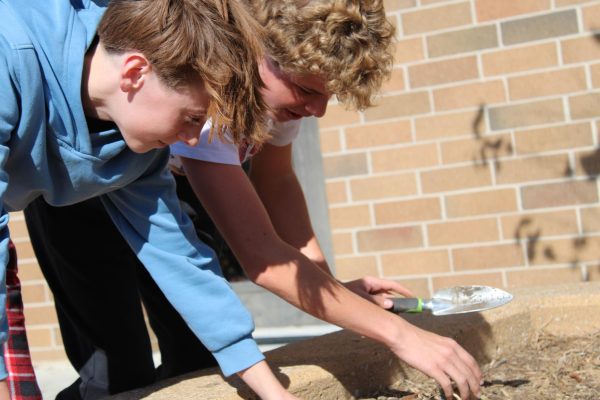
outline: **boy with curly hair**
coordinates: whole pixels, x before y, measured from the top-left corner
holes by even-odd
[[[199,145],[174,144],[171,149],[176,158],[178,171],[184,173],[194,192],[228,243],[249,279],[314,316],[384,343],[403,360],[436,379],[442,386],[447,396],[451,397],[451,379],[457,383],[462,395],[478,394],[481,373],[473,358],[453,341],[419,329],[385,310],[390,307],[388,298],[393,292],[406,295],[411,293],[398,283],[371,277],[345,283],[338,282],[331,274],[312,229],[303,195],[291,163],[292,142],[298,133],[301,117],[324,116],[331,95],[355,110],[372,106],[373,97],[392,70],[393,27],[386,19],[382,0],[249,0],[253,13],[266,32],[266,54],[259,66],[264,85],[262,95],[269,108],[271,138],[262,146],[249,143],[237,144],[228,141],[210,140],[210,121],[203,127]],[[185,326],[170,321],[165,329],[167,315],[172,314],[167,304],[158,305],[159,295],[137,274],[145,305],[151,302],[150,321],[157,334],[164,362],[181,366],[180,372],[201,367],[198,357],[188,363],[183,352],[201,347],[186,332]],[[82,219],[73,219],[69,228],[73,237],[81,227]],[[39,203],[38,216],[59,211]],[[251,157],[251,168],[248,177],[241,167],[241,163]],[[50,253],[56,246],[40,244],[40,253]],[[40,228],[39,217],[31,216],[29,225]],[[97,343],[99,338],[78,336],[80,340]],[[40,237],[57,235],[41,229]],[[185,179],[179,178],[178,188],[186,184]],[[178,362],[168,354],[181,354]],[[132,292],[123,292],[123,296],[131,296]],[[90,203],[87,214],[95,207]]]
[[[188,218],[180,208],[172,176],[164,170],[169,157],[168,146],[180,140],[191,146],[197,144],[199,130],[207,119],[216,121],[214,132],[222,137],[224,125],[235,130],[233,142],[244,140],[258,143],[264,138],[263,115],[265,107],[259,92],[261,84],[256,60],[262,56],[262,43],[256,38],[261,29],[240,3],[226,0],[111,0],[66,1],[60,0],[0,0],[0,56],[0,195],[2,210],[0,221],[0,268],[3,279],[8,265],[11,269],[0,283],[1,343],[19,332],[11,319],[22,321],[12,308],[5,312],[5,298],[18,298],[18,284],[8,225],[8,212],[22,209],[37,198],[55,206],[72,205],[100,195],[102,206],[161,290],[213,354],[226,375],[237,373],[262,397],[290,398],[269,369],[252,336],[253,320],[221,274],[212,250],[198,239]],[[40,399],[35,383],[21,380],[27,351],[21,340],[9,341],[0,360],[0,399]],[[78,233],[98,246],[87,256],[93,260],[113,251],[91,224]],[[120,328],[105,320],[113,331]],[[94,385],[87,388],[96,397]]]

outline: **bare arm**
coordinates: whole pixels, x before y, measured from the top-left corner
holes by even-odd
[[[299,250],[307,257],[327,273],[331,273],[312,227],[304,195],[292,165],[292,145],[282,146],[275,146],[267,144],[253,157],[249,176],[262,202],[279,237],[293,247]],[[366,277],[343,284],[357,294],[385,308],[390,308],[393,304],[388,298],[398,294],[412,297],[412,293],[398,282],[371,277]]]
[[[292,246],[297,249],[325,271],[331,273],[312,227],[304,195],[292,165],[292,144],[282,147],[266,144],[252,159],[249,176],[254,187],[264,206],[279,237]]]
[[[408,323],[401,318],[354,294],[296,249],[278,236],[261,201],[252,185],[240,167],[186,159],[182,160],[190,182],[196,194],[230,246],[251,280],[311,315],[386,344],[394,353],[406,362],[437,380],[443,387],[447,395],[451,396],[450,377],[457,383],[466,399],[470,391],[478,395],[481,374],[475,360],[452,340],[422,330]]]

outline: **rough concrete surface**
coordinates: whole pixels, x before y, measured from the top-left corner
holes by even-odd
[[[416,325],[443,335],[453,337],[483,364],[502,354],[509,354],[526,346],[531,339],[542,331],[561,336],[580,336],[600,330],[600,282],[514,290],[514,300],[507,305],[483,312],[452,316],[436,317],[429,315],[410,315],[404,317]],[[347,331],[340,331],[313,339],[291,344],[266,353],[267,359],[281,381],[291,392],[304,399],[351,399],[358,391],[375,390],[420,373],[399,361],[384,347],[370,340]],[[171,399],[233,400],[256,398],[238,378],[224,380],[215,368],[190,374],[146,388],[111,397],[112,400],[150,399],[154,400]]]

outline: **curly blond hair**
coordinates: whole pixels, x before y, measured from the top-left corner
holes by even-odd
[[[237,0],[111,0],[98,28],[98,35],[103,46],[108,52],[117,53],[128,51],[139,51],[147,57],[161,80],[170,88],[177,89],[200,78],[212,97],[207,116],[212,119],[214,131],[222,138],[225,126],[231,130],[233,142],[238,143],[244,140],[258,144],[268,137],[265,124],[267,108],[260,94],[263,85],[258,68],[259,61],[263,56],[263,29],[251,15],[247,7]]]
[[[270,57],[275,61],[284,72],[296,74],[317,74],[325,79],[327,90],[337,96],[338,100],[352,108],[361,110],[372,105],[372,97],[380,88],[384,80],[389,78],[393,64],[392,46],[395,27],[386,19],[383,0],[249,0],[256,17],[266,30],[267,36],[266,47]]]

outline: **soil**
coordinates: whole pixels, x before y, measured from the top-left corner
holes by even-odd
[[[483,367],[484,377],[481,400],[525,399],[530,400],[600,400],[600,331],[585,337],[563,338],[540,333],[528,347],[514,354],[500,356]],[[444,398],[435,382],[425,378],[422,382],[404,380],[389,388],[357,398],[359,400],[436,400]],[[461,399],[456,393],[454,399]]]

